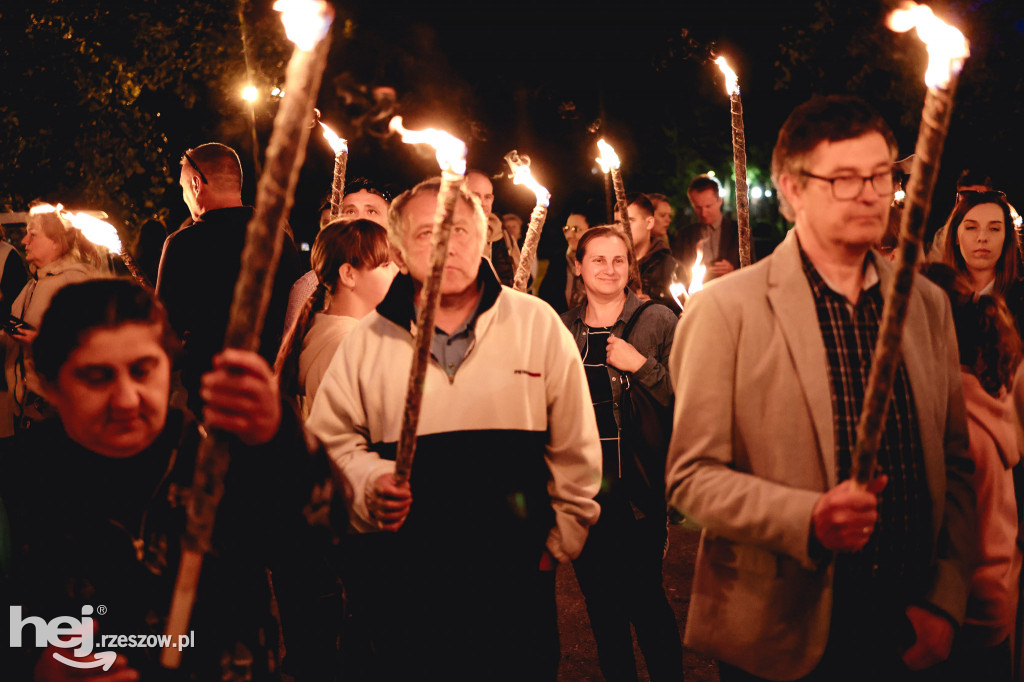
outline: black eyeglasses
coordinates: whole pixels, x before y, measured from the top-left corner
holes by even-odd
[[[869,176],[845,175],[834,177],[824,177],[801,170],[801,175],[830,183],[833,196],[836,200],[845,201],[854,199],[861,194],[866,184],[870,181],[873,190],[880,196],[892,195],[894,185],[892,169],[887,169]]]
[[[186,150],[183,154],[182,159],[183,162],[187,162],[191,167],[199,176],[203,184],[209,184],[205,176],[199,167],[189,154],[190,150]]]
[[[360,191],[366,191],[372,194],[375,194],[383,198],[389,204],[392,200],[392,193],[385,188],[377,186],[371,181],[365,178],[357,178],[345,186],[343,196],[347,196]]]

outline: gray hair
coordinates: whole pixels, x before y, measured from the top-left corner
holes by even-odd
[[[389,208],[387,223],[387,231],[390,242],[397,251],[405,257],[410,224],[404,213],[406,204],[419,194],[425,193],[439,194],[442,181],[441,177],[433,177],[419,183],[411,189],[404,192],[393,200]],[[483,211],[480,201],[466,189],[464,183],[459,186],[459,197],[471,206],[478,229],[481,250],[486,243],[487,233],[487,219]]]

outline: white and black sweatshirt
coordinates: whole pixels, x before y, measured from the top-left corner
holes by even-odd
[[[575,342],[552,308],[544,301],[500,285],[490,267],[483,261],[478,278],[482,292],[471,345],[462,364],[451,378],[435,360],[428,366],[411,481],[414,504],[400,532],[443,546],[457,541],[470,552],[486,543],[503,546],[502,554],[536,558],[545,547],[561,562],[578,556],[590,527],[600,515],[594,498],[601,481],[601,451],[585,375]],[[352,528],[364,532],[377,529],[366,508],[366,494],[380,475],[393,472],[413,352],[415,320],[412,278],[399,274],[383,302],[344,340],[324,377],[306,425],[324,444],[345,490]]]

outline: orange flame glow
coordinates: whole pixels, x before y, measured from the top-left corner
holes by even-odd
[[[272,8],[282,13],[282,18],[288,38],[295,44],[297,49],[304,51],[311,51],[327,34],[333,19],[333,11],[329,5],[322,0],[276,0]]]
[[[84,237],[95,245],[103,247],[112,252],[119,253],[122,247],[116,228],[107,222],[84,212],[71,213],[67,212],[63,214],[75,228],[79,229]]]
[[[910,2],[902,8],[891,13],[888,20],[889,28],[897,32],[905,32],[916,27],[919,38],[925,43],[929,56],[929,62],[925,77],[925,83],[930,88],[946,88],[952,77],[960,72],[964,61],[969,55],[968,43],[960,31],[937,18],[929,7]]]
[[[537,181],[532,175],[530,168],[530,160],[528,156],[524,155],[520,156],[516,150],[513,150],[504,157],[511,169],[513,183],[519,185],[525,185],[535,193],[537,205],[545,207],[549,206],[551,196],[550,192]]]
[[[729,65],[725,57],[720,56],[714,60],[725,77],[725,83],[727,94],[731,96],[740,94],[737,75]]]
[[[612,169],[620,169],[620,160],[612,146],[602,138],[598,140],[597,144],[601,155],[596,160],[603,173],[607,173]]]
[[[669,287],[669,291],[672,297],[680,308],[684,308],[683,302],[680,300],[680,296],[686,296],[686,288],[684,284],[680,282],[672,282]]]
[[[46,203],[31,206],[29,212],[29,216],[33,215],[57,212],[60,213],[63,209],[63,204],[57,204],[56,206]]]
[[[403,142],[410,144],[430,144],[436,151],[436,158],[442,171],[450,171],[463,176],[466,172],[466,160],[467,148],[464,142],[444,131],[430,128],[418,131],[408,130],[402,124],[402,116],[395,116],[389,123],[389,129],[401,135]]]
[[[691,282],[688,294],[692,295],[703,288],[703,282],[707,269],[703,264],[703,253],[701,248],[698,248],[694,265],[691,270]]]
[[[336,156],[340,154],[348,152],[348,148],[347,141],[339,136],[330,128],[325,124],[321,122],[320,124],[323,129],[323,134]]]

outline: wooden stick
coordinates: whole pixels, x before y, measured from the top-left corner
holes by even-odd
[[[322,78],[330,41],[327,35],[310,51],[295,49],[287,67],[286,88],[288,96],[282,100],[265,156],[266,171],[259,180],[254,214],[248,225],[241,270],[235,288],[225,340],[225,347],[257,350],[283,242],[283,225],[290,211],[309,136],[309,122]],[[224,490],[224,479],[229,463],[229,441],[225,434],[213,432],[200,445],[189,506],[187,527],[183,542],[183,552],[166,632],[174,643],[187,630],[202,565],[203,553],[210,549],[216,511]],[[161,665],[173,669],[179,667],[182,652],[171,645],[162,650]]]
[[[629,250],[635,254],[635,249],[628,216],[628,204],[620,167],[610,169],[616,200],[616,209],[619,213],[619,223],[624,233]],[[634,257],[631,262],[629,277],[629,286],[638,293],[642,293],[642,281],[640,277],[637,259]]]
[[[610,223],[614,221],[614,215],[612,195],[612,184],[610,172],[604,174],[605,199],[606,205],[606,212],[607,216],[606,221]]]
[[[396,453],[396,470],[394,476],[396,483],[400,485],[409,479],[416,447],[416,432],[421,408],[426,372],[429,362],[436,310],[440,299],[441,282],[448,253],[448,247],[456,205],[466,176],[445,168],[442,175],[433,227],[430,272],[420,291],[420,307],[415,338],[413,359],[407,390],[403,420]]]
[[[751,243],[749,215],[748,188],[746,173],[746,160],[745,137],[740,93],[730,95],[731,107],[733,151],[736,188],[736,199],[738,234],[738,244],[740,267],[751,265]]]
[[[335,220],[341,216],[341,210],[344,193],[345,182],[347,170],[348,152],[343,151],[336,154],[332,187],[330,219]]]
[[[135,261],[128,252],[126,248],[122,246],[119,255],[126,268],[134,279],[144,288],[149,290],[153,290],[153,286],[148,280],[144,273],[139,269]]]
[[[546,219],[547,207],[537,203],[532,211],[528,229],[521,252],[520,261],[514,279],[513,288],[518,291],[525,292],[533,265],[536,259],[537,251],[543,225]]]
[[[945,89],[930,87],[927,91],[901,223],[901,232],[896,271],[886,296],[882,322],[874,352],[864,403],[857,427],[856,445],[851,455],[851,478],[863,487],[874,477],[877,460],[877,451],[884,431],[888,405],[896,370],[901,358],[901,337],[911,291],[917,258],[920,251],[945,138],[949,127],[958,76],[954,73]]]

